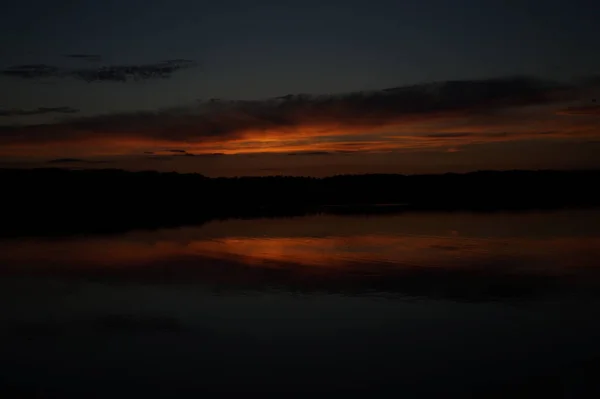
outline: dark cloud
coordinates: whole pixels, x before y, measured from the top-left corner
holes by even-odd
[[[151,64],[131,65],[113,65],[90,68],[74,68],[59,67],[42,64],[20,65],[10,67],[1,71],[0,74],[9,77],[25,79],[48,78],[73,78],[89,82],[120,82],[135,81],[164,78],[169,78],[175,72],[195,66],[195,62],[191,60],[181,59],[174,59]],[[77,56],[85,56],[82,53]]]
[[[102,56],[95,54],[86,54],[77,53],[73,54],[64,54],[63,57],[79,60],[94,62],[98,62],[102,60]]]
[[[40,107],[33,109],[0,109],[0,117],[24,116],[37,115],[56,113],[70,114],[79,112],[79,110],[74,108],[68,107]]]
[[[335,95],[291,95],[259,101],[204,101],[193,106],[150,111],[110,114],[76,118],[51,124],[24,126],[0,126],[0,140],[4,142],[35,142],[72,141],[89,139],[114,140],[122,137],[155,141],[178,142],[186,144],[223,142],[234,139],[248,139],[257,133],[275,136],[279,139],[285,139],[286,133],[312,127],[315,136],[330,134],[348,134],[349,130],[367,129],[415,121],[429,121],[439,118],[487,117],[497,111],[520,106],[556,104],[578,98],[585,88],[527,77],[510,77],[496,79],[452,81],[410,86],[374,91],[357,92]],[[363,146],[360,142],[340,144],[340,150],[344,147]],[[466,133],[449,133],[445,137],[463,137]]]
[[[557,113],[560,115],[600,115],[600,105],[588,105],[590,106],[572,107],[562,110]]]
[[[227,156],[227,154],[223,153],[204,153],[202,154],[195,154],[196,156],[201,157],[206,157],[210,158],[215,157],[220,157]]]
[[[52,164],[65,164],[80,163],[95,164],[108,163],[108,161],[94,160],[87,160],[75,158],[60,158],[58,159],[54,159],[47,162],[47,163]]]
[[[425,135],[425,137],[432,138],[456,138],[469,137],[473,135],[473,133],[435,133],[433,134],[429,134]]]
[[[203,157],[205,158],[220,157],[228,155],[224,153],[191,153],[186,151],[180,154],[174,156],[177,157]]]
[[[135,81],[162,78],[169,78],[174,72],[194,66],[194,62],[189,60],[172,60],[153,64],[139,65],[120,65],[108,66],[95,69],[81,69],[70,71],[70,76],[89,82],[100,81],[108,81],[123,82],[133,80]]]
[[[61,75],[61,69],[49,65],[43,64],[28,64],[24,65],[19,65],[10,67],[1,71],[0,72],[4,76],[17,78],[28,79],[43,78],[56,77]]]
[[[302,151],[300,152],[290,153],[286,154],[291,156],[308,155],[330,155],[334,153],[327,151]]]
[[[165,150],[166,152],[175,154],[175,156],[186,156],[190,157],[195,156],[195,154],[187,152],[186,150],[176,149],[172,149],[168,150]]]
[[[143,153],[146,154],[155,155],[152,157],[148,157],[148,159],[156,159],[154,160],[163,159],[170,159],[168,160],[184,157],[189,157],[210,158],[226,156],[228,154],[216,152],[212,153],[194,153],[188,152],[184,150],[163,150],[170,154],[164,155],[160,155],[160,152],[151,152],[147,151]]]
[[[418,134],[399,135],[393,137],[403,138],[434,139],[458,139],[467,138],[476,141],[484,140],[485,141],[499,141],[497,139],[510,138],[518,140],[521,139],[533,139],[538,138],[541,136],[553,136],[560,137],[562,132],[559,130],[550,130],[546,131],[526,131],[507,133],[509,132],[472,132],[450,133]]]

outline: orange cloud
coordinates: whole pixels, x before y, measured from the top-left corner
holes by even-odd
[[[272,152],[327,151],[395,151],[434,148],[446,149],[485,142],[557,138],[598,137],[597,121],[592,119],[578,121],[562,119],[554,108],[580,96],[587,88],[550,82],[524,77],[513,78],[443,82],[375,91],[323,96],[292,95],[261,101],[208,101],[197,106],[146,112],[114,114],[75,118],[52,124],[0,126],[0,156],[68,157],[126,155],[157,151],[169,147],[181,148],[190,153],[205,154],[218,152],[228,154]]]

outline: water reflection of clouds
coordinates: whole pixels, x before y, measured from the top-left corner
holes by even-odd
[[[162,282],[173,281],[211,285],[232,290],[242,286],[257,290],[279,287],[297,290],[322,290],[330,292],[399,292],[413,295],[467,297],[480,300],[497,294],[519,296],[554,290],[558,286],[573,291],[600,285],[597,263],[600,256],[600,224],[593,223],[599,213],[566,211],[553,213],[513,214],[425,214],[373,217],[346,217],[318,216],[303,218],[223,221],[195,228],[135,232],[113,236],[79,237],[56,239],[28,239],[0,241],[0,271],[3,275],[109,278]]]
[[[299,219],[228,221],[192,228],[138,232],[115,236],[0,241],[0,336],[5,347],[3,352],[4,376],[21,378],[24,387],[34,381],[70,375],[80,385],[113,388],[103,374],[94,385],[83,378],[100,363],[120,377],[139,375],[140,386],[153,390],[152,383],[176,374],[175,385],[185,376],[221,391],[251,374],[244,389],[280,370],[279,382],[287,370],[304,370],[294,374],[300,387],[307,380],[336,378],[342,384],[363,378],[398,386],[398,375],[421,379],[423,387],[475,380],[483,374],[500,375],[568,359],[597,354],[598,323],[592,316],[599,306],[600,274],[596,271],[600,257],[600,226],[594,214],[556,215],[419,215],[373,218],[314,217]],[[14,367],[25,359],[34,367]]]
[[[183,258],[203,260],[212,259],[233,260],[250,265],[261,265],[265,267],[284,267],[291,264],[315,267],[340,269],[357,267],[376,268],[378,264],[398,267],[446,267],[459,268],[492,259],[497,261],[508,260],[506,267],[521,269],[544,263],[546,272],[567,271],[573,267],[582,268],[594,266],[600,255],[600,237],[512,238],[475,238],[456,236],[378,235],[365,234],[353,236],[303,237],[258,237],[236,236],[213,239],[182,240],[178,238],[170,240],[162,237],[154,241],[127,240],[120,237],[53,240],[25,240],[17,242],[0,242],[0,262],[5,265],[23,267],[54,267],[61,265],[67,269],[75,267],[124,268],[162,261],[175,260]],[[510,264],[517,259],[521,262]]]

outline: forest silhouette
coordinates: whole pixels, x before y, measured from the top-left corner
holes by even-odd
[[[475,211],[524,210],[593,207],[600,205],[600,192],[594,187],[600,176],[600,170],[569,171],[542,170],[538,171],[480,171],[462,174],[414,175],[386,174],[340,175],[322,178],[286,176],[211,178],[198,174],[165,173],[152,171],[134,172],[115,169],[76,169],[44,168],[40,169],[0,169],[3,192],[3,222],[0,231],[1,236],[52,235],[118,232],[141,228],[154,228],[198,224],[215,219],[298,216],[317,213],[356,214],[427,211]]]

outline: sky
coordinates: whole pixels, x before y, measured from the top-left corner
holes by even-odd
[[[258,175],[328,175],[344,173],[437,173],[489,169],[575,169],[600,167],[600,30],[596,16],[600,14],[600,4],[593,0],[550,1],[510,0],[487,2],[471,0],[372,1],[282,1],[112,0],[53,1],[31,0],[3,7],[0,20],[0,167],[77,167],[196,172],[211,176]]]

